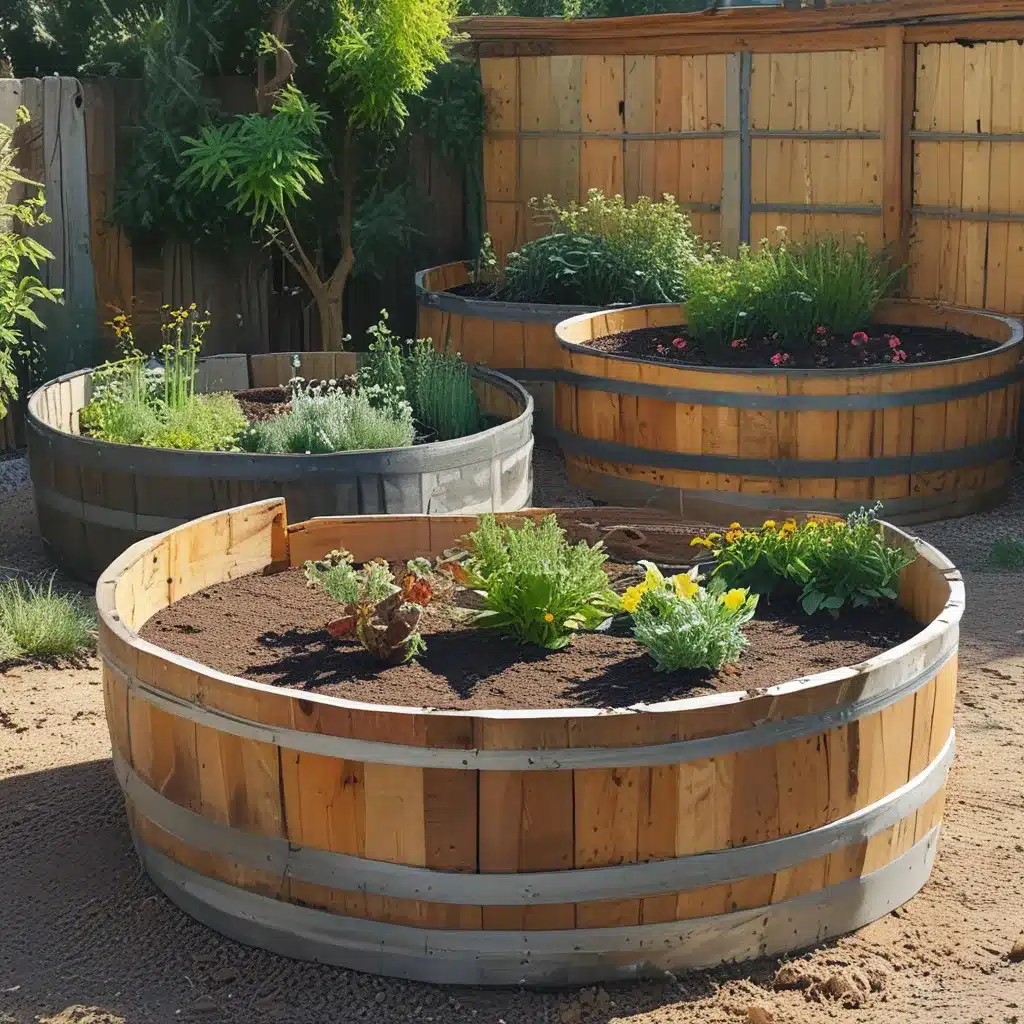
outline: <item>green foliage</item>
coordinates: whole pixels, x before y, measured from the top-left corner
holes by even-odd
[[[0,583],[0,659],[69,657],[95,647],[95,618],[88,604],[80,598],[55,593],[52,576],[48,582],[31,583],[13,580]]]
[[[532,204],[540,217],[550,222],[552,233],[530,242],[509,255],[504,281],[496,296],[506,301],[598,305],[617,303],[636,304],[679,301],[686,297],[688,275],[705,249],[691,230],[689,219],[671,195],[656,202],[644,196],[628,206],[622,196],[605,197],[600,190],[591,189],[584,204],[573,202],[562,208],[551,196]]]
[[[334,58],[330,66],[331,87],[344,96],[349,119],[357,125],[379,131],[404,123],[408,115],[407,97],[423,92],[434,69],[446,61],[451,40],[451,23],[457,12],[457,0],[339,0],[340,19],[337,35],[328,43]]]
[[[45,196],[41,186],[21,175],[14,167],[13,127],[0,123],[0,418],[6,414],[8,402],[18,397],[19,383],[16,367],[19,359],[26,360],[33,354],[23,336],[22,325],[26,323],[45,329],[33,306],[39,301],[61,302],[61,290],[46,287],[36,274],[26,273],[27,269],[38,270],[44,262],[53,258],[53,254],[32,238],[14,230],[15,225],[30,228],[47,223],[49,219],[44,212]],[[23,185],[35,192],[16,203],[10,201],[14,185]],[[29,122],[28,112],[22,106],[16,112],[16,126]]]
[[[125,44],[137,58],[141,54],[144,103],[140,118],[141,129],[135,137],[125,165],[119,172],[112,219],[136,242],[158,243],[168,239],[224,249],[243,236],[247,225],[230,207],[231,197],[223,187],[207,190],[182,187],[179,182],[188,162],[184,140],[222,119],[216,104],[204,95],[203,70],[215,61],[220,46],[213,34],[231,0],[162,0],[162,4],[143,5],[117,22]]]
[[[404,363],[406,391],[417,419],[436,432],[438,440],[449,440],[473,434],[481,430],[483,423],[478,399],[473,386],[469,367],[458,353],[438,352],[429,340],[421,339],[411,343],[409,354]]]
[[[771,519],[758,531],[743,530],[735,523],[722,540],[713,535],[698,542],[714,550],[716,565],[713,575],[727,587],[746,588],[765,596],[775,593],[797,596],[807,615],[824,609],[836,616],[845,606],[865,607],[884,599],[894,600],[898,595],[900,571],[914,560],[914,555],[899,546],[889,546],[875,517],[881,506],[877,504],[873,509],[850,514],[845,521],[810,520],[798,526],[795,520],[787,520],[780,529]]]
[[[987,563],[990,567],[1001,570],[1018,571],[1024,569],[1024,539],[1011,537],[1002,537],[993,542],[988,555]]]
[[[600,542],[592,547],[584,541],[570,546],[554,515],[546,517],[539,526],[528,520],[520,527],[500,526],[492,514],[481,515],[477,530],[469,535],[473,553],[466,565],[469,585],[483,593],[485,609],[473,621],[479,626],[497,629],[522,641],[553,650],[567,646],[575,630],[593,628],[620,610],[619,598],[611,589],[603,566],[607,557]]]
[[[196,186],[216,192],[225,186],[230,190],[232,206],[258,226],[272,224],[274,216],[285,218],[296,203],[308,200],[310,183],[322,184],[323,179],[319,164],[322,153],[321,127],[326,117],[317,105],[309,102],[293,85],[287,85],[274,107],[274,116],[266,118],[258,114],[238,115],[226,124],[203,126],[197,137],[184,137],[186,165],[178,181],[179,186]]]
[[[336,550],[330,552],[322,559],[304,563],[304,573],[308,582],[321,588],[335,602],[342,605],[369,603],[376,603],[385,599],[400,589],[395,583],[393,576],[386,562],[372,561],[358,571],[353,567],[351,554],[345,551]]]
[[[643,562],[646,572],[643,591],[633,612],[634,638],[645,647],[653,660],[657,671],[668,672],[686,669],[720,669],[723,665],[735,662],[748,643],[741,629],[754,615],[759,598],[745,589],[726,590],[724,582],[715,579],[707,589],[699,585],[701,578],[695,570],[689,574],[666,579],[652,563]]]
[[[812,344],[820,327],[829,335],[846,338],[869,325],[876,305],[893,291],[902,271],[894,271],[885,252],[872,252],[862,240],[850,248],[827,236],[808,243],[766,243],[756,252],[746,247],[735,259],[708,254],[690,273],[687,318],[690,335],[713,348],[725,349],[735,339],[771,337],[784,349]]]
[[[292,410],[277,417],[249,426],[241,435],[238,443],[245,451],[267,453],[325,454],[336,452],[407,447],[413,443],[414,435],[411,406],[403,400],[386,402],[379,388],[360,387],[351,392],[313,385],[303,385],[293,390]]]
[[[94,370],[92,398],[80,413],[80,426],[92,436],[115,443],[198,451],[220,451],[233,449],[247,422],[237,401],[229,394],[197,395],[194,388],[198,356],[209,320],[198,316],[194,304],[188,309],[164,309],[161,327],[163,367],[157,370],[148,369],[144,354],[135,346],[130,317],[119,312],[109,323],[117,339],[122,358]]]
[[[404,350],[388,327],[386,311],[381,311],[381,321],[369,330],[372,339],[367,358],[358,375],[360,386],[378,387],[382,402],[406,400],[411,405],[414,418],[421,424],[435,432],[438,440],[448,440],[473,434],[481,430],[482,420],[478,399],[472,385],[470,369],[460,355],[436,351],[428,340],[408,341]]]

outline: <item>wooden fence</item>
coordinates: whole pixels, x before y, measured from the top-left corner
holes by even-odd
[[[211,312],[212,323],[204,344],[207,354],[317,349],[320,343],[318,318],[300,281],[265,248],[234,255],[211,255],[186,245],[134,246],[111,217],[118,179],[138,134],[144,107],[141,81],[54,78],[0,81],[0,119],[12,125],[19,105],[27,107],[33,119],[16,134],[19,168],[31,179],[44,182],[51,222],[37,234],[57,257],[41,271],[48,284],[65,289],[65,305],[38,309],[48,328],[42,337],[52,374],[87,366],[113,352],[111,336],[104,326],[113,308],[133,308],[137,339],[145,350],[159,344],[160,307],[196,304]],[[428,263],[465,257],[465,219],[462,175],[437,155],[426,138],[410,140],[409,154]],[[396,254],[394,274],[377,288],[363,280],[349,297],[349,321],[358,332],[386,306],[400,325],[415,323],[414,257]],[[255,108],[254,84],[245,78],[225,78],[209,83],[210,91],[227,113],[243,113]],[[24,443],[18,410],[0,424],[0,454]]]
[[[1024,51],[1024,0],[876,0],[825,9],[723,10],[713,14],[666,15],[574,23],[547,19],[472,18],[465,25],[479,54],[490,114],[484,154],[487,224],[501,255],[544,230],[528,213],[528,199],[550,193],[559,199],[582,198],[592,186],[633,198],[670,192],[691,209],[697,230],[731,250],[773,235],[782,225],[794,239],[824,233],[864,237],[871,245],[890,244],[909,267],[907,294],[1015,314],[1024,312]]]

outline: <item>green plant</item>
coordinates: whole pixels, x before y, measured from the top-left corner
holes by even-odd
[[[48,581],[33,583],[11,580],[0,583],[0,659],[69,657],[95,647],[95,619],[85,601],[76,597],[56,593],[52,576]]]
[[[915,557],[900,546],[888,545],[876,517],[880,504],[849,515],[846,520],[811,519],[798,526],[794,519],[786,520],[780,528],[770,519],[758,531],[744,530],[734,523],[722,539],[717,533],[691,542],[712,549],[716,563],[713,576],[729,588],[748,588],[765,596],[775,593],[797,596],[807,615],[824,609],[836,616],[848,604],[854,608],[871,605],[883,598],[893,600],[898,596],[899,574]]]
[[[151,447],[204,451],[232,450],[247,423],[238,402],[229,394],[196,395],[195,390],[197,359],[209,320],[198,317],[194,303],[189,309],[164,309],[161,327],[163,366],[159,369],[148,369],[144,355],[135,345],[130,316],[119,311],[108,324],[114,331],[122,358],[97,369],[93,375],[93,396],[80,413],[80,427],[92,435],[110,442]]]
[[[539,218],[548,222],[553,232],[526,244],[510,255],[498,295],[502,300],[604,305],[618,302],[632,304],[679,301],[686,297],[688,275],[705,248],[691,230],[689,219],[672,196],[666,195],[658,202],[644,196],[628,206],[622,196],[606,197],[600,190],[591,189],[584,204],[571,201],[563,208],[550,196],[531,203]]]
[[[328,86],[343,108],[338,118],[342,136],[335,186],[341,195],[341,211],[337,223],[337,258],[326,276],[300,239],[293,222],[296,211],[309,200],[309,187],[324,183],[323,167],[331,168],[322,134],[326,116],[317,104],[309,102],[294,85],[284,85],[269,117],[242,114],[227,125],[205,125],[197,136],[186,138],[188,163],[178,183],[216,190],[226,186],[234,196],[232,205],[275,243],[308,287],[318,308],[323,347],[340,350],[344,340],[343,293],[356,262],[353,239],[357,182],[357,144],[360,133],[387,134],[404,125],[409,113],[405,100],[425,90],[431,71],[447,60],[456,0],[338,0],[336,27],[326,46],[333,58],[328,68]],[[264,47],[279,56],[288,56],[282,42],[268,36]]]
[[[476,625],[500,630],[522,641],[553,650],[565,647],[576,630],[593,628],[620,610],[620,599],[611,588],[603,566],[607,558],[601,543],[591,546],[584,541],[570,546],[554,515],[545,517],[539,525],[528,519],[519,527],[500,525],[492,514],[481,515],[477,529],[468,536],[472,553],[464,568],[467,584],[482,593],[485,607],[473,620]]]
[[[432,599],[429,562],[424,570],[421,560],[409,561],[402,585],[398,585],[387,562],[382,560],[371,561],[358,570],[353,567],[351,553],[335,549],[320,560],[306,562],[303,569],[310,586],[320,586],[328,596],[341,605],[342,615],[327,625],[329,634],[338,639],[353,637],[383,663],[405,662],[427,648],[418,629],[423,609]]]
[[[689,333],[697,340],[719,350],[739,339],[772,338],[781,350],[810,345],[818,338],[848,337],[870,324],[875,307],[894,289],[902,271],[892,269],[887,253],[872,251],[862,240],[849,247],[828,236],[804,243],[787,242],[784,235],[774,245],[765,241],[757,252],[745,247],[735,259],[708,254],[690,271],[687,316]]]
[[[990,567],[1001,570],[1019,571],[1024,569],[1024,539],[1012,537],[1001,537],[994,541],[988,554],[987,563]]]
[[[300,385],[293,390],[292,407],[290,411],[268,420],[253,424],[241,434],[238,443],[245,451],[266,453],[285,452],[304,454],[325,454],[335,452],[406,447],[413,443],[414,433],[411,408],[408,402],[385,393],[376,387],[358,387],[352,392],[315,385]]]
[[[6,415],[8,403],[17,397],[19,386],[17,361],[32,358],[31,345],[23,338],[22,324],[27,323],[41,329],[46,329],[33,307],[39,301],[61,302],[61,290],[49,288],[34,274],[25,272],[27,267],[37,271],[53,254],[30,236],[14,230],[15,225],[30,228],[50,222],[44,211],[45,197],[42,186],[20,174],[14,167],[16,152],[13,146],[14,127],[0,122],[0,417]],[[28,194],[17,203],[10,200],[15,185],[25,186]],[[19,106],[15,119],[16,127],[29,121],[28,110]]]
[[[410,344],[409,353],[404,362],[405,389],[417,419],[435,431],[439,440],[448,440],[470,435],[481,430],[482,420],[478,397],[473,387],[470,369],[458,353],[438,352],[429,340],[421,339]]]
[[[714,580],[707,589],[700,585],[701,577],[696,570],[666,579],[653,563],[644,560],[641,564],[646,570],[643,583],[629,590],[623,598],[623,605],[633,616],[634,638],[647,649],[658,671],[666,672],[684,669],[718,669],[737,660],[748,642],[741,629],[754,615],[759,598],[744,588],[727,590],[722,580]]]

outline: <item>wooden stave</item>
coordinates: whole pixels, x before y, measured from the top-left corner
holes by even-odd
[[[580,342],[618,330],[685,322],[685,306],[666,304],[577,316],[556,328],[566,371],[556,389],[556,432],[567,451],[570,479],[605,500],[670,509],[690,515],[714,512],[749,524],[768,514],[814,510],[848,512],[879,497],[886,502],[887,517],[904,525],[981,510],[998,502],[1006,493],[1009,460],[1016,445],[1019,421],[1021,324],[999,314],[929,303],[891,300],[879,306],[879,322],[931,324],[969,330],[1002,343],[994,351],[918,366],[884,366],[842,370],[781,370],[772,368],[676,367],[653,361],[593,352]],[[727,454],[707,453],[708,441],[697,436],[668,450],[657,443],[658,413],[674,405],[676,416],[695,419],[699,431],[719,421]],[[601,411],[602,388],[643,394],[630,418]],[[711,405],[688,405],[652,397],[663,386],[667,392],[722,396]],[[806,423],[825,434],[827,451],[806,456],[799,450]],[[943,429],[938,447],[932,446],[926,414]],[[848,464],[834,462],[843,449],[844,434],[855,450]],[[916,419],[924,424],[920,453],[913,439]],[[607,431],[629,436],[627,444],[608,443]],[[585,391],[573,385],[571,377],[593,376]],[[869,463],[886,473],[863,474]],[[748,459],[741,449],[745,441],[754,448]],[[801,408],[788,411],[794,393]],[[936,403],[923,401],[933,390]],[[913,394],[914,404],[899,396]],[[800,461],[811,460],[800,473]]]
[[[90,370],[77,371],[45,384],[30,397],[26,419],[30,467],[42,540],[56,563],[79,578],[92,582],[112,559],[141,538],[218,510],[283,493],[308,516],[336,513],[341,506],[357,514],[420,511],[449,500],[457,508],[479,509],[490,503],[505,511],[528,504],[532,487],[532,398],[518,383],[486,369],[474,370],[487,410],[513,418],[470,437],[407,449],[322,456],[303,456],[181,452],[116,445],[77,435],[77,412],[87,400]],[[260,386],[288,379],[293,373],[288,352],[257,356],[214,356],[200,362],[200,375],[207,386],[227,380],[231,387]],[[304,366],[329,357],[342,373],[356,369],[354,353],[301,353]]]
[[[936,826],[941,810],[942,797],[940,793],[928,800],[927,809],[911,813],[882,837],[870,839],[859,848],[841,856],[837,856],[833,868],[821,863],[821,858],[806,864],[797,865],[775,875],[768,886],[767,879],[748,879],[729,886],[717,885],[707,889],[657,895],[641,899],[609,900],[565,906],[560,904],[516,908],[505,906],[484,907],[402,899],[366,893],[347,893],[306,882],[296,883],[288,897],[312,906],[325,907],[337,912],[340,907],[348,917],[376,917],[381,920],[422,928],[489,931],[507,929],[539,935],[552,935],[551,929],[598,927],[611,928],[622,926],[644,927],[643,922],[666,919],[666,901],[682,907],[685,921],[700,916],[699,912],[728,899],[738,907],[761,905],[776,884],[782,884],[786,898],[796,898],[814,878],[836,879],[843,870],[849,871],[859,863],[862,869],[866,864],[873,871],[883,868],[887,851],[897,857],[909,853],[925,840],[927,832]],[[267,877],[239,866],[237,861],[229,862],[201,850],[183,851],[182,844],[166,834],[133,808],[132,812],[140,854],[147,864],[162,850],[166,854],[168,850],[188,867],[199,865],[201,872],[245,889],[281,897],[280,889],[275,893]],[[929,563],[931,576],[947,585],[948,599],[938,612],[935,594],[921,594],[921,571],[910,582],[910,599],[917,602],[917,608],[938,619],[945,616],[942,631],[955,630],[962,602],[962,586],[954,569],[938,555],[934,564]],[[333,700],[310,693],[299,700],[291,698],[292,715],[283,714],[278,703],[263,706],[268,721],[278,726],[286,726],[286,719],[297,725],[294,706],[303,701],[317,704],[327,713],[319,715],[313,727],[318,730],[331,729],[336,732],[354,726],[356,708],[375,708],[353,702]],[[100,646],[106,661],[114,643],[123,642],[123,638],[130,635],[123,622],[111,618],[111,603],[118,578],[131,558],[151,557],[153,538],[139,545],[141,552],[127,552],[101,581],[98,596],[104,631]],[[445,719],[484,718],[481,714],[430,712],[408,715],[417,709],[377,708],[370,713],[378,718],[392,719],[386,724],[376,723],[377,732],[393,741],[409,734],[409,719],[420,718],[420,722],[411,728],[419,735],[430,738],[429,725]],[[119,719],[115,706],[128,702],[127,694],[118,693],[113,674],[108,669],[104,674],[113,747],[125,756],[125,740],[134,732],[143,737],[149,735],[144,726],[141,731],[128,727],[130,712],[126,707],[120,716],[125,720],[121,726],[116,725]],[[936,692],[924,697],[933,719],[940,703],[942,710],[936,738],[947,744],[951,742],[952,708],[956,669],[955,664],[943,671],[945,679],[940,696],[938,681],[930,688]],[[143,642],[136,642],[132,648],[138,671],[148,671],[170,691],[180,688],[172,685],[174,668],[166,664],[161,668],[157,649]],[[271,535],[269,557],[282,565],[282,545],[287,527],[282,503],[267,502],[260,505],[263,527],[277,533],[276,541]],[[934,761],[931,744],[927,751],[918,748],[911,739],[911,765],[917,770]],[[280,793],[297,793],[306,788],[299,784],[300,775],[295,775],[290,783],[276,780],[271,788]],[[515,724],[515,718],[529,720],[530,712],[518,713],[494,713],[490,719],[500,725]],[[232,566],[231,573],[247,571],[261,559],[252,560],[254,549],[250,544],[244,557]],[[207,671],[209,679],[197,684],[202,701],[210,700],[218,673]],[[523,968],[533,981],[542,982],[549,974],[550,966],[543,967],[538,963]],[[442,779],[447,787],[452,785],[452,777],[460,773],[449,770],[434,770],[434,790]],[[167,569],[160,561],[148,570],[150,582],[159,585]],[[463,775],[479,774],[481,779],[488,776],[499,784],[512,772],[462,772]],[[861,736],[881,735],[881,722],[874,726],[869,719],[861,725]],[[601,966],[591,968],[605,973],[601,977],[612,977],[612,958],[605,958]],[[888,733],[891,742],[892,724],[907,720],[904,712],[890,714]],[[297,845],[310,844],[307,836],[288,832],[287,839]],[[155,774],[165,782],[170,777],[174,787],[174,771],[168,772],[164,763]],[[151,593],[142,603],[140,615],[152,612],[153,600]],[[261,831],[258,824],[247,820],[230,823],[254,831]],[[302,815],[292,805],[283,816],[291,823]],[[231,933],[231,925],[222,921],[206,920],[213,926]],[[447,864],[441,869],[450,871],[473,870],[465,865]],[[464,965],[454,973],[465,981],[470,979],[469,968]],[[171,792],[171,799],[187,807],[189,798]],[[272,688],[247,683],[242,689],[265,691]],[[348,949],[338,961],[353,965],[358,961],[344,958],[352,953]],[[287,752],[282,748],[272,760],[275,765]],[[204,811],[202,799],[192,793],[192,800]],[[527,742],[534,742],[535,733],[526,731]],[[395,717],[408,719],[404,724],[395,726]],[[540,864],[537,869],[551,870],[554,865]],[[246,703],[243,698],[233,706],[238,710]],[[543,772],[543,779],[547,780],[557,773]],[[621,722],[613,732],[621,738]],[[314,783],[319,776],[315,773],[307,781]],[[911,699],[915,706],[920,697],[914,694]],[[175,899],[172,886],[165,890]],[[245,517],[245,510],[239,510],[235,515]],[[337,520],[348,529],[354,525]],[[542,727],[544,717],[551,717],[539,712]],[[579,717],[595,718],[592,712]],[[265,550],[261,557],[265,563],[268,554]],[[350,710],[347,714],[340,711],[342,707]],[[138,722],[144,719],[135,711]],[[912,894],[908,891],[900,902]],[[723,905],[717,914],[725,913]],[[118,660],[126,660],[121,652]],[[273,830],[262,829],[268,835]],[[352,762],[341,762],[350,767]],[[395,973],[403,972],[396,966]],[[372,903],[376,910],[369,909]]]

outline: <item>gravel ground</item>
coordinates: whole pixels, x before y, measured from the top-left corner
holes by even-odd
[[[29,480],[27,461],[22,455],[16,453],[8,456],[0,456],[0,495],[12,493],[25,486]]]

